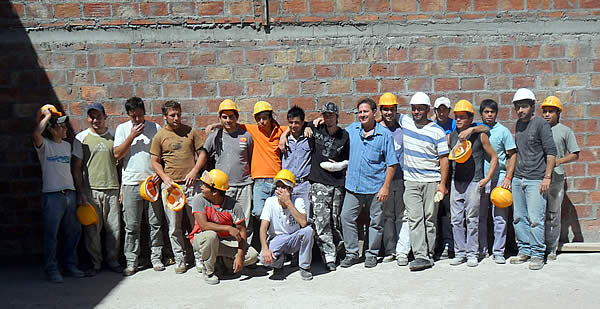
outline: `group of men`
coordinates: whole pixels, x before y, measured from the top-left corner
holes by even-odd
[[[363,247],[365,268],[375,267],[381,255],[384,263],[394,261],[415,271],[433,267],[436,245],[442,256],[455,256],[449,264],[475,266],[487,255],[487,218],[490,207],[494,224],[492,253],[495,263],[504,264],[509,209],[491,206],[490,192],[496,185],[512,190],[514,205],[514,223],[519,253],[510,263],[530,262],[529,269],[542,269],[546,257],[555,260],[560,232],[560,207],[564,193],[564,171],[560,165],[576,160],[579,150],[572,130],[559,123],[562,106],[557,97],[548,97],[542,105],[543,117],[534,116],[535,96],[529,89],[518,89],[512,101],[518,118],[515,130],[516,144],[509,130],[497,122],[498,104],[492,100],[481,101],[480,112],[483,123],[474,123],[473,105],[465,100],[458,101],[453,109],[454,119],[448,117],[451,110],[450,100],[441,96],[434,102],[435,122],[429,118],[431,103],[429,96],[419,91],[410,98],[410,115],[399,114],[397,97],[390,93],[383,94],[377,103],[368,97],[356,103],[358,121],[343,129],[338,125],[339,111],[337,104],[329,102],[323,105],[319,119],[308,122],[302,109],[294,105],[287,113],[288,126],[282,126],[275,120],[273,107],[266,101],[256,102],[253,113],[257,124],[239,124],[239,109],[232,100],[223,100],[218,109],[218,122],[207,127],[209,134],[204,142],[197,129],[182,123],[182,107],[177,101],[167,101],[161,106],[165,127],[146,119],[143,99],[133,97],[124,102],[130,120],[118,125],[114,134],[108,127],[106,112],[100,103],[88,104],[87,111],[89,128],[77,134],[72,146],[65,140],[68,118],[44,108],[33,138],[43,172],[44,262],[49,281],[62,282],[62,275],[81,277],[97,273],[104,266],[130,277],[140,269],[140,233],[142,222],[148,220],[151,264],[155,271],[164,271],[162,226],[166,229],[174,258],[176,274],[185,273],[192,264],[201,272],[206,283],[219,284],[218,267],[237,273],[258,261],[274,269],[274,275],[282,275],[284,262],[289,258],[299,266],[301,279],[310,280],[313,246],[315,242],[328,271],[335,271],[337,266],[348,267],[361,262],[357,218],[366,209],[369,219]],[[91,203],[98,216],[98,223],[83,227],[84,243],[93,267],[85,272],[79,271],[76,250],[82,230],[75,216],[77,205]],[[150,203],[142,198],[139,187],[148,178],[160,185],[161,199]],[[451,149],[468,142],[472,153],[467,160],[449,160]],[[56,245],[59,228],[63,231],[65,256],[62,274],[56,262]],[[172,190],[180,190],[187,200],[179,211],[166,207]],[[125,231],[124,249],[126,265],[121,266],[119,256],[121,220]],[[438,208],[443,212],[438,223]]]

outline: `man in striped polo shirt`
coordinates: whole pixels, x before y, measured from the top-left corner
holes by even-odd
[[[405,183],[404,202],[410,230],[410,241],[415,259],[408,264],[411,271],[423,270],[433,266],[433,256],[435,245],[436,231],[437,209],[434,195],[437,202],[447,193],[448,159],[449,150],[444,130],[427,117],[430,110],[430,99],[424,92],[416,92],[410,100],[411,116],[401,115],[399,121],[404,133],[404,175]]]

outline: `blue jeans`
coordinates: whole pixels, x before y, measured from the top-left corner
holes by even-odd
[[[252,216],[256,217],[257,219],[261,216],[264,204],[267,198],[272,196],[274,191],[273,190],[273,179],[269,178],[258,178],[254,179],[253,192],[253,203]],[[259,220],[255,222],[260,222]]]
[[[76,195],[75,191],[69,190],[59,192],[43,193],[42,198],[42,211],[44,227],[44,265],[46,272],[58,271],[58,267],[56,257],[58,230],[62,229],[64,264],[67,269],[76,268],[78,263],[77,248],[81,233],[81,225],[76,216]]]
[[[542,180],[533,180],[513,178],[512,183],[512,189],[514,212],[514,225],[519,253],[543,258],[545,251],[545,235],[544,222],[546,209],[547,193],[540,193],[540,187]]]

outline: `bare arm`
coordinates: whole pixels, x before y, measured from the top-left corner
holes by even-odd
[[[275,193],[281,206],[285,208],[288,208],[290,212],[296,221],[303,229],[307,224],[306,213],[300,213],[295,207],[295,206],[291,200],[291,195],[289,191],[285,189],[277,188]]]
[[[265,220],[261,220],[260,231],[261,253],[262,258],[264,263],[267,264],[271,264],[275,261],[275,257],[271,251],[268,246],[267,239],[267,234],[270,223],[270,221]]]
[[[436,190],[444,194],[445,196],[448,192],[447,187],[446,185],[448,181],[449,167],[448,155],[445,155],[440,157],[440,164],[441,180]]]
[[[472,134],[481,133],[485,133],[489,132],[489,127],[485,125],[479,125],[475,127],[470,127],[464,130],[459,133],[459,140],[463,141],[469,138]]]
[[[186,186],[190,186],[194,184],[196,180],[197,176],[199,172],[205,165],[207,161],[207,152],[203,148],[196,152],[196,153],[198,157],[192,170],[186,175],[184,179]]]
[[[71,163],[72,174],[74,181],[75,186],[77,191],[79,203],[83,204],[88,203],[87,197],[84,193],[83,170],[83,160],[75,156],[72,156],[72,165]]]
[[[378,192],[377,196],[378,202],[382,202],[386,201],[389,195],[389,189],[392,181],[395,174],[395,171],[398,165],[399,164],[395,164],[386,168],[386,174],[383,186],[382,186]]]
[[[494,173],[497,167],[498,163],[498,157],[496,152],[490,144],[488,136],[485,134],[480,134],[480,137],[484,151],[487,153],[490,158],[490,166],[486,177],[479,182],[480,188],[483,188],[491,180]]]
[[[44,118],[40,121],[38,125],[34,130],[33,135],[33,139],[35,147],[37,148],[41,147],[41,146],[43,142],[43,138],[42,134],[46,128],[50,119],[51,119],[51,113],[49,109],[45,109],[41,112],[44,114]]]
[[[574,152],[576,153],[568,153],[568,154],[561,158],[556,159],[556,166],[576,161],[579,159],[579,152]]]
[[[540,186],[540,192],[546,192],[548,189],[550,185],[551,181],[552,172],[555,166],[556,157],[553,155],[547,155],[546,158],[546,162],[547,164],[544,178]]]
[[[511,149],[506,152],[507,159],[506,162],[506,175],[501,185],[503,188],[511,190],[512,179],[514,172],[514,171],[516,164],[517,157],[516,153],[516,149]]]

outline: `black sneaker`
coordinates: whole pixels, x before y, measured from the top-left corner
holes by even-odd
[[[359,263],[359,261],[360,261],[358,257],[356,257],[349,255],[350,256],[346,256],[340,263],[340,265],[342,268],[346,268],[350,267],[355,264]]]
[[[377,258],[374,256],[369,256],[367,257],[366,257],[364,265],[365,268],[372,268],[376,267],[377,263]]]
[[[301,268],[300,269],[300,273],[302,280],[306,280],[306,281],[314,279],[312,273],[308,270]]]
[[[409,263],[409,267],[410,271],[421,271],[432,267],[433,263],[429,260],[421,258],[416,258],[416,259]]]
[[[285,273],[283,268],[273,268],[273,272],[269,279],[276,280],[285,280]]]

